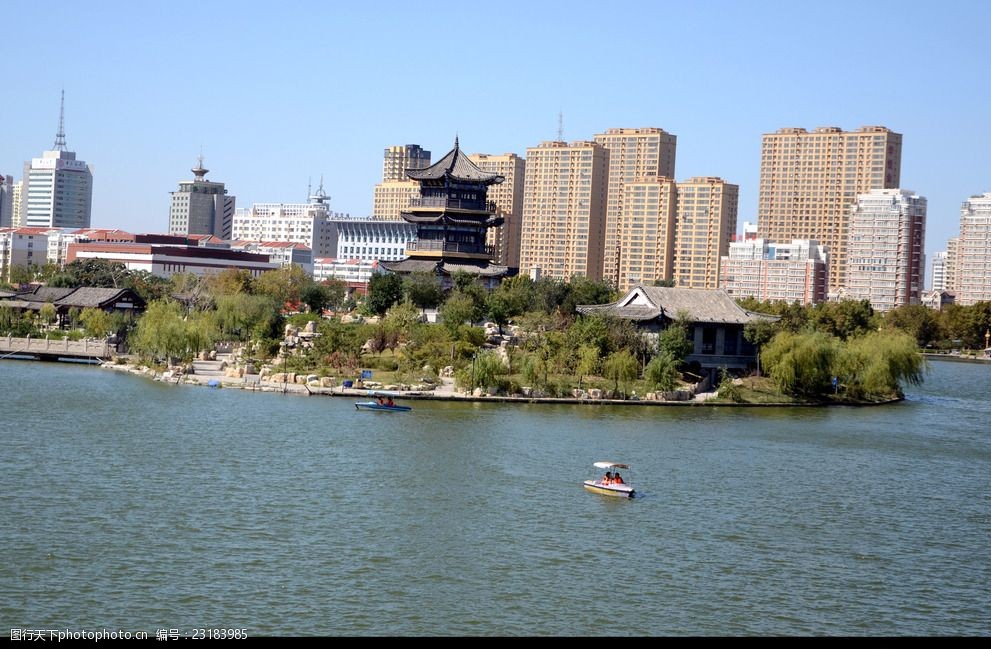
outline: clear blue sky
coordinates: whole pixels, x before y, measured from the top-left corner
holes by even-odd
[[[991,3],[981,0],[936,3],[866,0],[823,3],[786,1],[670,2],[410,2],[138,2],[53,0],[10,4],[3,13],[0,154],[0,173],[21,177],[23,162],[52,147],[57,126],[59,91],[65,87],[67,145],[95,168],[93,226],[151,232],[167,230],[169,192],[190,175],[201,146],[211,179],[225,182],[239,203],[304,201],[308,179],[323,176],[334,210],[362,216],[370,214],[374,184],[380,180],[382,149],[393,144],[417,143],[432,151],[435,160],[449,149],[457,132],[467,152],[518,153],[556,136],[559,110],[563,112],[565,140],[588,139],[610,127],[658,126],[678,135],[677,176],[718,175],[740,186],[739,222],[756,219],[761,134],[785,127],[885,125],[904,135],[901,185],[928,197],[927,253],[945,248],[945,239],[958,233],[960,203],[972,194],[991,191],[987,25],[991,23]]]

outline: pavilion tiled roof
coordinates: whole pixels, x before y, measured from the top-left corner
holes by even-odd
[[[692,322],[731,324],[745,324],[756,319],[777,319],[776,317],[755,313],[740,307],[730,295],[723,290],[713,290],[644,286],[637,286],[618,301],[603,305],[578,305],[577,310],[584,314],[604,314],[626,319],[642,321],[663,317],[672,320],[677,319],[681,313],[685,313]]]
[[[457,138],[455,138],[455,147],[437,162],[425,169],[410,169],[405,173],[409,178],[419,181],[440,180],[448,176],[454,179],[458,180],[488,184],[495,184],[503,182],[505,178],[498,174],[485,172],[480,169],[460,150]]]

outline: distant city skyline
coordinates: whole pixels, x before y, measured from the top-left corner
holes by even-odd
[[[519,154],[557,137],[560,112],[565,141],[588,140],[610,128],[660,128],[678,137],[677,180],[715,174],[740,187],[737,231],[757,218],[762,135],[784,128],[885,126],[904,136],[900,187],[928,198],[926,253],[929,258],[959,232],[960,204],[991,189],[986,157],[991,141],[985,122],[987,100],[981,27],[991,16],[991,5],[976,1],[948,2],[935,11],[919,2],[836,2],[825,16],[818,5],[697,1],[686,6],[644,2],[613,6],[606,14],[599,3],[577,2],[569,5],[505,2],[497,6],[444,3],[346,7],[301,2],[266,11],[254,2],[179,2],[166,6],[111,2],[89,5],[55,2],[59,20],[52,20],[53,5],[20,4],[0,47],[6,67],[0,173],[20,180],[24,163],[50,147],[58,127],[60,90],[65,89],[65,131],[68,148],[93,167],[92,226],[154,233],[168,230],[169,196],[200,155],[241,204],[305,201],[308,186],[322,176],[334,212],[371,216],[374,185],[381,180],[384,148],[413,142],[430,151],[447,151],[458,134],[466,153]],[[423,75],[440,66],[451,83],[423,84]],[[881,27],[901,34],[894,45],[869,35]],[[69,57],[85,58],[86,65],[66,65]]]

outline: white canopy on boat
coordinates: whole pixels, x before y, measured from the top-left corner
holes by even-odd
[[[598,468],[607,469],[615,468],[630,469],[630,466],[627,464],[617,463],[605,461],[599,461],[594,463],[594,466]]]

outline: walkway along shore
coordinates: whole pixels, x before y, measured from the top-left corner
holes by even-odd
[[[898,398],[877,402],[759,403],[713,402],[716,391],[699,393],[694,400],[679,400],[604,399],[546,397],[469,395],[456,391],[450,380],[434,391],[410,391],[335,387],[317,387],[305,384],[262,381],[257,375],[239,378],[224,376],[185,374],[176,377],[149,369],[109,362],[101,365],[102,368],[125,372],[163,382],[207,387],[309,396],[344,397],[354,399],[365,399],[378,394],[388,394],[402,399],[459,402],[493,403],[591,405],[596,406],[632,406],[691,407],[700,406],[723,407],[818,407],[830,405],[855,406],[869,406],[896,403],[904,399]]]

